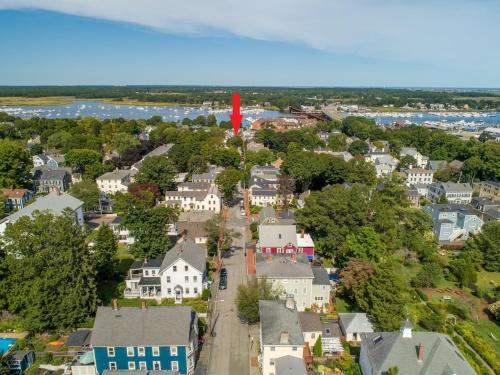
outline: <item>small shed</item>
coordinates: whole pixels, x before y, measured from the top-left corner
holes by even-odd
[[[30,350],[20,350],[13,352],[8,362],[9,374],[16,375],[22,375],[26,369],[28,369],[34,363],[35,359],[35,352]]]

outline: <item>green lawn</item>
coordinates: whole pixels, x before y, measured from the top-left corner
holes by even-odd
[[[477,285],[481,288],[486,289],[490,289],[495,287],[496,286],[500,285],[500,272],[492,272],[484,271],[484,270],[480,272],[479,271],[478,276]]]
[[[346,300],[336,295],[335,300],[335,309],[337,313],[350,312],[352,312],[357,311],[355,306],[353,306]]]
[[[482,338],[492,345],[495,349],[497,353],[500,353],[500,325],[494,321],[488,320],[480,320],[478,323],[474,323],[473,325],[478,336]],[[494,340],[490,333],[491,333],[495,336],[497,340]]]

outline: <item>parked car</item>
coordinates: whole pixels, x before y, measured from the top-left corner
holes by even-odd
[[[223,277],[223,276],[226,277],[227,275],[227,269],[225,268],[221,268],[220,272],[220,276]]]
[[[220,290],[224,290],[227,289],[227,276],[221,276],[219,284],[219,288]]]

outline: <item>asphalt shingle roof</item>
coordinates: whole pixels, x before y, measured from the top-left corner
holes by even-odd
[[[284,357],[276,358],[275,363],[276,375],[307,375],[305,364],[303,359],[291,356],[282,356]]]
[[[322,330],[322,323],[321,323],[319,314],[312,312],[298,312],[299,317],[301,326],[303,332],[321,332]]]
[[[348,333],[370,333],[374,332],[373,327],[366,314],[364,313],[339,313],[339,322],[341,326],[343,331],[347,334]]]
[[[37,199],[32,203],[18,211],[5,218],[4,221],[7,220],[11,223],[13,223],[23,216],[31,216],[34,211],[49,211],[57,215],[61,214],[65,208],[69,208],[74,211],[80,207],[85,203],[66,193],[59,194],[56,192],[52,192]]]
[[[178,345],[189,345],[190,334],[195,314],[191,307],[185,306],[160,306],[143,309],[132,307],[124,307],[114,310],[110,307],[99,307],[96,316],[92,335],[91,344],[94,347],[105,346],[148,346],[155,345],[159,346]]]
[[[362,351],[365,351],[368,359],[373,369],[373,375],[379,375],[383,374],[391,367],[398,366],[400,374],[411,375],[438,375],[449,374],[472,375],[476,373],[456,347],[448,336],[442,334],[431,332],[412,332],[411,337],[403,337],[401,332],[395,332],[365,333],[361,334],[362,342]],[[418,348],[421,344],[423,348],[423,361],[418,361]]]
[[[188,240],[178,243],[171,249],[167,252],[165,256],[161,265],[161,272],[169,267],[179,259],[182,259],[196,269],[201,272],[205,271],[206,264],[205,251],[196,244],[190,240]]]
[[[267,301],[260,300],[259,305],[260,321],[262,340],[262,345],[280,345],[281,332],[287,332],[289,336],[288,345],[293,345],[302,346],[304,343],[302,331],[297,311],[289,309],[285,306],[285,302],[280,300],[272,301]]]
[[[264,247],[283,247],[289,244],[291,244],[297,248],[296,225],[283,224],[274,224],[270,225],[266,224],[261,224],[258,229],[259,233],[259,244]]]
[[[322,267],[313,267],[315,266],[311,267],[311,268],[314,275],[313,284],[316,285],[330,285],[330,281],[328,273],[326,269]]]
[[[313,278],[314,275],[308,262],[307,256],[304,254],[296,254],[296,261],[292,261],[290,255],[275,255],[258,253],[256,256],[256,273],[257,277],[282,278]]]

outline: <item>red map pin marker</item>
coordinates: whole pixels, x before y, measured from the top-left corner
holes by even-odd
[[[238,93],[233,93],[232,96],[233,113],[230,115],[231,123],[232,121],[235,136],[237,136],[241,123],[243,117],[240,112],[240,94]]]

